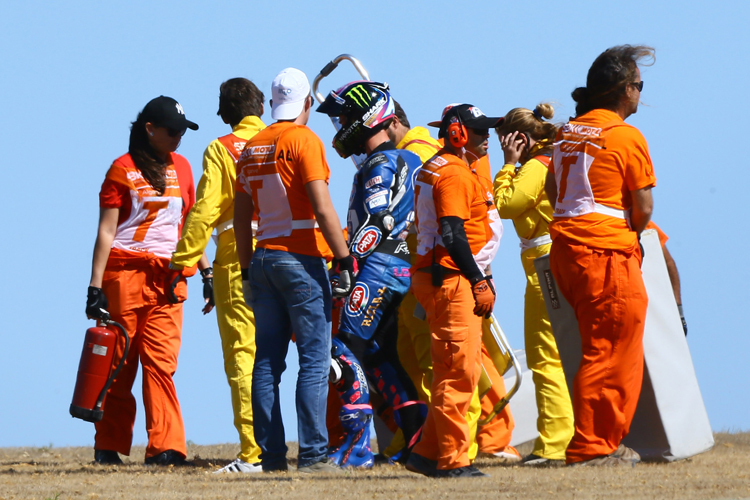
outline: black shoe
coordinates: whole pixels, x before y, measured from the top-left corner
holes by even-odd
[[[470,466],[461,467],[453,469],[443,470],[438,470],[438,477],[445,478],[468,478],[485,477],[489,477],[489,475],[482,472],[474,467],[475,466],[470,465]]]
[[[405,447],[398,453],[395,462],[405,466],[407,464],[413,448]]]
[[[438,477],[449,477],[447,478],[456,477],[460,478],[469,477],[490,477],[489,474],[486,474],[478,469],[472,465],[468,465],[465,467],[459,467],[455,469],[439,470],[438,473]]]
[[[267,464],[261,464],[262,468],[262,472],[266,473],[273,472],[284,472],[288,471],[288,465],[286,460],[270,464],[266,463]]]
[[[428,477],[439,477],[439,472],[437,468],[437,461],[428,459],[414,452],[411,452],[406,463],[406,469],[410,471],[422,474]]]
[[[123,463],[119,456],[118,452],[111,450],[95,450],[95,454],[94,459],[95,463],[103,465],[122,465]]]
[[[195,465],[191,462],[187,461],[182,454],[174,450],[166,450],[166,451],[145,459],[145,465],[156,465],[167,466],[171,465],[178,466],[190,466]]]

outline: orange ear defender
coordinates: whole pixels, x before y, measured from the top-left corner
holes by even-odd
[[[463,148],[467,144],[468,140],[468,133],[465,126],[461,123],[460,119],[456,121],[449,124],[446,131],[446,134],[451,145],[457,148]]]

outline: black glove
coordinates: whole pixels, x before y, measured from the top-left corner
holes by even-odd
[[[108,302],[101,288],[89,286],[88,291],[86,307],[86,315],[91,318],[102,319],[109,318],[109,313],[107,310],[108,306]]]
[[[184,299],[180,299],[176,294],[176,288],[180,283],[180,281],[184,281],[185,279],[183,276],[181,271],[172,270],[167,279],[167,293],[166,295],[169,302],[173,304],[181,303]]]
[[[688,330],[687,324],[684,315],[683,308],[682,304],[678,304],[678,309],[684,332],[685,336],[687,336]]]
[[[338,275],[338,279],[332,280],[332,293],[333,297],[341,298],[348,296],[351,291],[354,284],[357,268],[357,263],[353,256],[349,255],[347,257],[340,259],[333,259],[331,272]]]
[[[207,304],[211,306],[215,306],[213,287],[213,270],[211,266],[205,269],[200,271],[202,277],[203,287],[203,298],[207,300]]]

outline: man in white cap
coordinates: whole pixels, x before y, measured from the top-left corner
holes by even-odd
[[[261,449],[262,471],[287,470],[285,435],[281,416],[278,384],[284,369],[288,345],[294,331],[299,357],[299,371],[296,390],[299,445],[298,471],[308,473],[341,471],[326,456],[328,442],[326,413],[331,344],[331,295],[343,297],[349,293],[354,279],[354,259],[349,253],[328,189],[330,171],[320,139],[306,126],[313,101],[307,76],[296,68],[286,68],[272,82],[272,118],[277,121],[250,139],[239,159],[235,203],[235,232],[245,300],[254,309],[256,324],[256,358],[253,372],[252,397],[256,441]],[[332,291],[326,264],[330,259],[341,277]],[[257,248],[253,248],[252,217],[258,211]]]

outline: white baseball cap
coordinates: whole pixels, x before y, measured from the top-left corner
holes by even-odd
[[[272,83],[272,118],[275,120],[292,120],[298,117],[302,113],[307,96],[310,95],[310,84],[305,74],[300,70],[293,68],[286,68],[279,73],[274,79]]]

